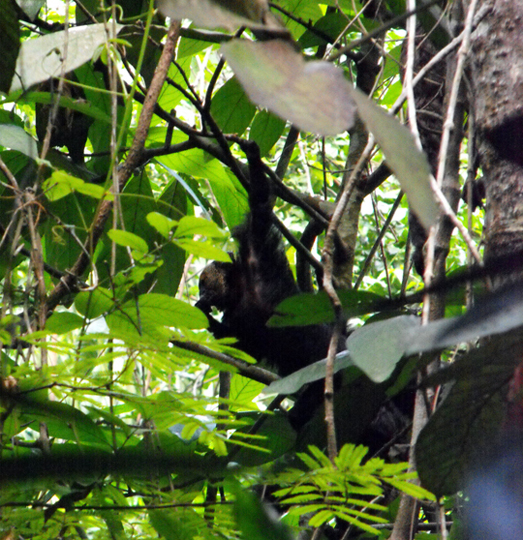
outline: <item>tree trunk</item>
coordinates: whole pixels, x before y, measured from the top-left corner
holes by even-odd
[[[472,35],[470,61],[474,97],[472,101],[473,111],[476,117],[479,159],[484,173],[486,189],[485,258],[489,259],[523,249],[523,34],[521,30],[523,22],[523,5],[520,0],[485,0],[482,7],[490,8]]]

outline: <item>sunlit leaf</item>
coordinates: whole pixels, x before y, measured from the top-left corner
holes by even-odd
[[[231,260],[230,255],[226,252],[214,246],[214,245],[207,241],[182,238],[175,241],[175,244],[187,252],[197,256],[223,262],[230,262]]]
[[[113,199],[113,195],[109,193],[101,186],[93,184],[59,170],[53,172],[50,178],[43,183],[43,188],[47,197],[51,201],[55,201],[60,199],[75,191],[99,200],[104,197]]]
[[[179,221],[178,226],[175,231],[175,237],[199,235],[214,238],[224,238],[225,234],[217,225],[215,222],[206,219],[193,216],[185,216]]]
[[[171,230],[176,226],[178,222],[164,215],[157,212],[152,212],[147,215],[147,219],[148,223],[152,226],[161,234],[166,238],[168,238]]]
[[[183,327],[199,329],[207,327],[208,323],[207,319],[201,311],[187,303],[162,294],[151,293],[140,296],[138,302],[140,310],[140,315],[143,320],[149,320],[159,325],[178,327]],[[134,302],[129,302],[124,307],[136,311]]]
[[[107,233],[110,239],[119,245],[130,248],[139,252],[146,253],[149,249],[146,242],[139,236],[133,233],[126,231],[114,229],[110,229]]]

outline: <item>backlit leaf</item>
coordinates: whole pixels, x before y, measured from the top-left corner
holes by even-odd
[[[287,41],[275,40],[254,43],[243,40],[233,40],[221,46],[221,51],[250,97],[256,104],[266,108],[304,130],[324,135],[335,135],[351,127],[354,121],[355,105],[350,93],[351,85],[345,78],[342,71],[328,62],[320,61],[305,62],[304,58]]]

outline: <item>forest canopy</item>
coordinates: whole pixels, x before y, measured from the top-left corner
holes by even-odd
[[[521,354],[523,350],[521,125],[523,43],[513,22],[523,15],[517,1],[465,0],[274,0],[6,0],[0,7],[0,430],[0,539],[94,538],[330,538],[453,539],[519,538],[523,517],[521,495],[513,487],[522,477]],[[512,519],[501,524],[487,486],[495,486]]]

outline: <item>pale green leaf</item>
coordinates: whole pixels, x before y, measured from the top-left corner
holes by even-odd
[[[388,379],[396,367],[398,363],[404,356],[409,345],[412,340],[411,333],[414,329],[418,330],[420,322],[418,318],[413,316],[400,316],[366,325],[354,331],[346,341],[347,350],[354,364],[360,368],[373,382],[380,383]]]
[[[178,226],[175,231],[175,237],[178,238],[184,236],[190,236],[199,235],[211,238],[225,238],[225,233],[217,225],[215,222],[203,218],[192,216],[185,216],[179,221]]]
[[[251,28],[260,28],[265,26],[263,22],[269,14],[267,0],[157,0],[158,7],[163,14],[174,19],[191,19],[196,25],[211,28],[223,28],[229,30],[234,30],[242,25]]]
[[[38,151],[36,142],[31,135],[22,128],[11,124],[0,124],[0,146],[2,146],[9,149],[16,150],[33,159],[38,158]]]
[[[216,247],[208,241],[187,239],[175,240],[175,244],[189,253],[201,257],[223,262],[230,262],[231,260],[230,255],[222,250]]]
[[[431,170],[426,155],[419,150],[410,131],[396,119],[358,90],[351,87],[350,93],[358,108],[358,113],[374,136],[386,157],[387,163],[394,173],[407,197],[412,208],[423,225],[427,228],[435,224],[439,211],[430,183]]]
[[[144,239],[137,235],[128,231],[119,230],[115,229],[111,229],[107,233],[110,239],[117,244],[125,247],[129,247],[134,250],[141,253],[147,253],[149,249],[147,244]]]
[[[43,82],[53,77],[58,77],[63,73],[67,73],[79,67],[91,59],[99,47],[107,42],[108,37],[107,33],[114,25],[96,24],[74,27],[67,30],[52,33],[33,39],[29,39],[23,42],[18,57],[16,67],[16,73],[11,86],[10,92],[29,89],[33,85]],[[121,30],[122,25],[116,24],[116,34]],[[65,48],[67,42],[67,54]]]
[[[352,126],[354,121],[355,107],[351,94],[351,84],[345,79],[342,71],[328,62],[320,61],[305,62],[303,56],[295,50],[289,42],[282,40],[273,40],[261,42],[253,42],[235,39],[221,46],[221,51],[250,97],[257,105],[265,107],[279,116],[291,122],[303,130],[325,135],[333,135],[343,132]]]
[[[169,238],[170,233],[172,229],[176,226],[178,222],[164,215],[157,212],[150,212],[146,218],[148,223],[153,227],[165,238]]]

